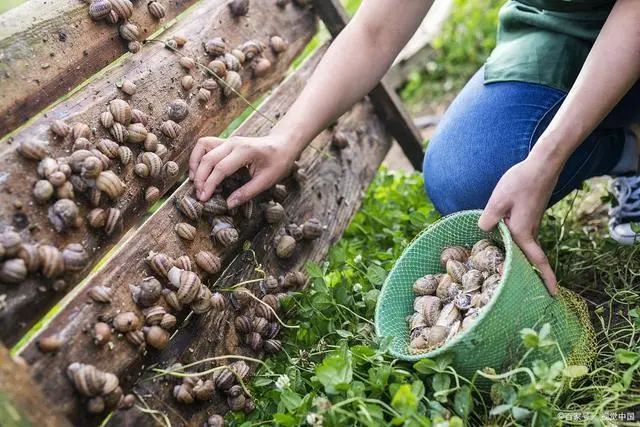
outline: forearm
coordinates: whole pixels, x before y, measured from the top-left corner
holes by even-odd
[[[369,0],[362,3],[359,11],[353,19],[333,42],[301,94],[286,114],[273,129],[271,134],[283,139],[297,155],[301,152],[308,143],[329,124],[370,91],[386,72],[399,52],[417,28],[430,5],[432,1],[418,0],[402,0],[404,11],[398,12],[399,7],[398,2],[391,0]]]
[[[543,159],[560,169],[575,150],[609,113],[640,77],[640,0],[618,0],[597,39],[575,83],[555,116],[532,151],[532,156]]]

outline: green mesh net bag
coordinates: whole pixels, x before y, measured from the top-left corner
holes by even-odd
[[[551,324],[551,335],[558,343],[558,348],[529,355],[523,364],[536,359],[543,359],[549,363],[564,359],[567,364],[588,366],[594,358],[595,336],[585,303],[581,298],[567,289],[561,288],[558,296],[554,298],[549,295],[544,285],[521,251],[513,241],[506,226],[501,222],[496,230],[486,234],[476,226],[482,211],[465,211],[442,218],[417,236],[405,250],[391,271],[383,287],[377,303],[375,318],[376,333],[381,337],[393,337],[390,353],[397,358],[410,361],[436,357],[446,352],[452,353],[454,357],[453,367],[462,375],[470,377],[478,370],[489,367],[501,372],[519,362],[525,351],[520,334],[523,328],[539,329],[545,323]],[[472,245],[482,238],[490,238],[505,248],[504,272],[501,283],[493,297],[470,328],[454,337],[442,346],[427,353],[415,354],[409,353],[410,331],[405,317],[413,312],[414,293],[411,286],[415,280],[425,275],[444,271],[439,262],[441,250],[452,245]]]

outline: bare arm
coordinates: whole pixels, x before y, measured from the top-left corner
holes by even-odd
[[[556,277],[536,239],[540,222],[562,169],[573,152],[599,124],[628,91],[640,77],[640,0],[618,0],[599,35],[575,83],[555,116],[526,159],[506,172],[495,189],[479,222],[480,229],[488,230],[494,227],[500,219],[504,218],[514,238],[531,262],[538,267],[547,286],[553,294],[556,289]]]
[[[229,197],[228,204],[233,207],[245,202],[274,184],[284,175],[309,142],[329,124],[370,91],[386,72],[399,52],[419,26],[432,2],[425,0],[365,0],[353,19],[333,42],[303,91],[287,113],[272,130],[269,136],[262,138],[233,137],[227,140],[211,137],[200,138],[191,155],[189,177],[194,181],[198,197],[202,200],[208,200],[222,180],[243,166],[248,166],[253,179]]]

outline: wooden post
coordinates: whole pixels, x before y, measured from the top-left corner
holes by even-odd
[[[404,108],[402,102],[391,86],[384,79],[368,94],[377,113],[391,134],[397,141],[416,170],[421,171],[423,158],[422,139],[418,130],[411,118]],[[338,0],[314,0],[314,7],[318,15],[324,22],[333,37],[337,36],[349,21],[348,15]]]
[[[54,408],[50,406],[38,387],[31,379],[24,367],[19,365],[14,361],[5,347],[0,343],[0,425],[4,427],[29,427],[33,426],[50,427],[64,427],[71,426],[67,420]]]

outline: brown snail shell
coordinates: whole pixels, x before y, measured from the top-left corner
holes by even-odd
[[[146,344],[144,335],[143,330],[137,329],[132,331],[125,333],[125,337],[127,341],[131,343],[134,347],[139,348],[146,348]]]
[[[208,90],[209,91],[214,91],[218,88],[218,84],[216,80],[214,79],[209,78],[209,79],[204,80],[201,85],[201,87]]]
[[[490,276],[483,282],[482,289],[483,292],[487,292],[489,295],[493,295],[498,287],[501,281],[502,277],[498,274],[494,274]]]
[[[276,255],[280,258],[288,258],[292,256],[295,250],[296,246],[296,242],[294,238],[287,235],[283,235],[278,241],[276,247]]]
[[[47,180],[38,180],[35,185],[33,189],[33,195],[37,202],[42,203],[49,201],[53,195],[54,191],[53,185]]]
[[[136,401],[136,397],[132,394],[129,394],[122,396],[119,402],[118,401],[117,409],[122,410],[126,410],[131,409],[134,405]]]
[[[113,290],[109,287],[102,285],[97,285],[88,290],[88,294],[90,298],[94,301],[101,303],[110,303],[113,294]]]
[[[176,122],[179,122],[183,120],[187,117],[189,111],[188,104],[184,100],[180,99],[174,99],[168,104],[167,109],[167,114],[170,119]]]
[[[112,6],[112,8],[120,19],[127,19],[131,17],[133,12],[133,6],[130,0],[109,0]]]
[[[291,271],[286,273],[282,281],[282,284],[285,289],[296,289],[304,287],[306,285],[307,279],[306,275],[302,271],[296,270],[298,271]]]
[[[252,63],[252,68],[254,77],[258,78],[262,77],[266,75],[270,72],[272,68],[272,64],[268,59],[263,57],[256,60]]]
[[[301,227],[294,223],[289,223],[285,228],[286,232],[298,242],[302,240],[303,238],[303,232]]]
[[[275,35],[270,38],[270,46],[273,51],[276,55],[281,53],[285,51],[288,47],[288,44],[282,37]]]
[[[158,280],[153,277],[147,277],[138,285],[129,285],[132,295],[133,301],[137,304],[143,307],[151,307],[157,302],[161,295],[162,290],[162,286]]]
[[[190,75],[186,75],[181,78],[181,85],[184,90],[189,91],[193,88],[194,84],[194,80],[192,76]]]
[[[130,163],[132,161],[133,155],[133,154],[130,148],[125,146],[119,146],[118,149],[118,156],[119,160],[122,165],[126,165]]]
[[[41,271],[44,277],[49,278],[54,278],[60,275],[64,272],[64,262],[62,253],[54,246],[48,245],[41,245],[38,249],[38,254],[41,264]]]
[[[82,137],[87,139],[91,137],[92,133],[91,128],[90,130],[89,126],[84,123],[75,123],[72,127],[72,132],[71,130],[72,138],[75,140]]]
[[[182,47],[183,46],[188,42],[188,38],[185,35],[181,34],[175,34],[172,36],[172,40],[174,40],[178,47]]]
[[[69,182],[66,182],[56,189],[56,197],[59,199],[64,199],[73,200],[75,196],[74,191],[73,185]]]
[[[451,260],[455,260],[465,264],[469,256],[469,250],[462,246],[452,246],[444,249],[441,253],[440,262],[443,268],[446,268],[447,261]]]
[[[460,326],[460,332],[468,330],[475,322],[479,316],[479,311],[476,310],[474,311],[469,310],[466,315],[463,319]]]
[[[142,163],[147,166],[149,173],[149,177],[155,177],[159,176],[162,170],[162,161],[158,155],[152,152],[144,152],[142,155]]]
[[[54,135],[58,137],[65,138],[71,131],[71,127],[63,121],[61,120],[56,120],[52,122],[50,126],[50,130]]]
[[[150,13],[153,17],[157,19],[161,19],[165,17],[166,13],[166,8],[163,4],[158,1],[152,1],[148,3],[148,9]]]
[[[112,333],[111,328],[107,323],[103,322],[98,322],[94,324],[92,335],[93,334],[94,343],[99,346],[103,345],[109,341],[110,341],[112,337]]]
[[[226,52],[226,44],[223,38],[219,37],[211,39],[204,43],[204,49],[207,54],[211,56],[216,57],[222,55]]]
[[[280,221],[284,218],[285,214],[284,208],[279,203],[275,202],[270,202],[268,206],[265,211],[265,218],[268,223],[272,224],[276,223]]]
[[[61,171],[57,171],[50,174],[47,179],[54,187],[59,187],[63,185],[66,182],[67,178],[65,174]]]
[[[121,210],[117,208],[108,208],[106,211],[107,218],[105,226],[105,233],[109,236],[120,233],[123,228],[123,220]]]
[[[127,45],[129,51],[134,54],[140,51],[142,45],[139,41],[135,40],[137,41],[130,41]]]
[[[232,15],[235,17],[243,16],[247,14],[249,9],[249,0],[233,0],[227,4]]]
[[[175,177],[179,174],[179,167],[177,163],[173,161],[169,161],[164,164],[164,165],[162,169],[162,173],[164,178],[167,179]]]
[[[292,178],[300,185],[302,185],[307,181],[308,177],[306,170],[306,169],[302,168],[298,168],[293,171]]]
[[[200,88],[196,96],[198,101],[202,103],[207,103],[211,98],[211,93],[208,89]]]
[[[109,129],[113,126],[114,122],[114,118],[111,112],[110,111],[106,111],[100,114],[100,121],[102,125],[105,129]]]
[[[213,275],[219,272],[221,268],[221,261],[219,257],[213,253],[209,251],[201,251],[195,254],[195,262],[198,267],[205,272],[209,274]]]
[[[110,199],[115,200],[121,196],[124,192],[126,186],[115,173],[109,170],[107,170],[100,173],[96,179],[96,186],[99,190],[107,195]]]
[[[199,276],[195,272],[180,269],[176,267],[172,267],[169,271],[167,275],[169,281],[177,291],[177,297],[181,304],[190,304],[196,297],[200,291],[201,283]]]
[[[174,266],[180,269],[189,271],[193,271],[193,267],[191,261],[191,260],[188,255],[184,255],[179,257],[174,261]]]
[[[227,399],[227,403],[231,411],[238,411],[243,410],[246,404],[246,398],[243,394],[238,396],[234,397],[229,396]]]
[[[92,179],[98,177],[103,170],[104,166],[100,159],[94,156],[90,156],[86,158],[82,164],[81,177],[88,179]]]
[[[237,229],[227,222],[219,220],[216,220],[216,222],[212,229],[211,234],[211,238],[219,244],[224,247],[229,247],[236,243],[239,238],[239,234]]]
[[[107,218],[107,214],[105,210],[101,208],[96,208],[92,210],[87,214],[87,222],[91,228],[98,229],[103,228],[106,224]]]
[[[448,327],[452,325],[461,318],[461,314],[458,308],[454,305],[453,301],[444,305],[436,322],[436,326],[437,325]]]
[[[91,0],[89,7],[89,14],[92,20],[98,21],[104,19],[109,15],[112,10],[112,6],[109,0]]]
[[[237,331],[242,334],[247,334],[251,332],[252,330],[252,323],[250,319],[246,316],[239,316],[235,318],[234,323],[236,331]]]
[[[191,304],[191,308],[195,314],[202,314],[207,312],[211,310],[211,303],[210,299],[212,295],[210,290],[206,286],[202,285],[200,289],[196,298]]]
[[[272,197],[278,202],[283,202],[286,198],[288,194],[288,192],[286,186],[282,184],[277,184],[272,187],[270,192],[271,192]]]
[[[270,321],[271,320],[273,319],[273,313],[269,308],[269,307],[264,304],[257,304],[254,309],[254,313],[256,317],[260,317]]]
[[[124,79],[116,84],[116,85],[121,91],[127,95],[131,96],[135,94],[137,91],[137,86],[131,81],[127,79]],[[137,40],[132,40],[135,41]]]
[[[119,17],[116,11],[112,9],[105,19],[108,24],[114,25],[119,21]]]
[[[228,71],[226,75],[224,80],[226,84],[223,89],[223,93],[225,97],[230,97],[241,90],[242,84],[242,79],[240,75],[236,72],[232,71]]]
[[[193,198],[189,196],[176,196],[174,201],[179,211],[189,219],[195,221],[199,219],[202,214],[203,206],[200,202]]]
[[[128,41],[137,41],[139,38],[139,30],[137,26],[132,23],[128,22],[123,24],[119,27],[119,33],[122,38]]]
[[[140,123],[132,123],[127,126],[127,134],[128,132],[127,140],[132,143],[140,143],[145,141],[147,137],[148,133],[147,129],[146,129],[144,124]]]
[[[227,70],[239,72],[241,68],[241,63],[237,56],[236,56],[231,53],[226,53],[223,58],[222,56],[221,58],[224,63]]]
[[[208,215],[212,215],[216,216],[219,215],[223,215],[227,213],[228,209],[227,203],[224,197],[220,194],[216,193],[207,201],[203,205],[203,212]]]
[[[119,145],[114,141],[107,139],[102,138],[96,145],[96,148],[106,156],[112,159],[116,158],[118,155],[118,151]],[[86,164],[86,159],[85,162]]]
[[[245,287],[238,287],[233,292],[230,299],[232,303],[236,309],[240,309],[247,306],[253,300],[251,297],[252,293]]]
[[[264,349],[267,354],[274,354],[280,352],[282,349],[282,345],[280,341],[275,339],[268,339],[263,342]]]
[[[266,318],[261,317],[256,315],[253,320],[252,325],[253,331],[259,333],[262,337],[266,334],[268,327],[269,323]],[[263,307],[265,306],[261,305],[259,306]]]
[[[11,283],[13,284],[22,282],[26,278],[28,271],[25,263],[23,259],[19,258],[15,258],[6,260],[0,263],[0,283]]]
[[[416,330],[421,329],[427,326],[429,326],[425,318],[422,314],[418,312],[414,312],[412,315],[408,316],[407,320],[409,324],[412,335],[413,335]]]
[[[495,274],[499,265],[503,263],[505,259],[504,254],[500,249],[494,246],[489,246],[479,252],[469,259],[469,263],[472,267],[482,271],[486,271],[491,274]]]
[[[416,280],[413,285],[413,290],[416,295],[434,295],[435,293],[442,275],[438,274],[432,275],[433,274],[428,274]]]
[[[255,210],[255,204],[252,200],[248,200],[248,201],[241,205],[240,208],[242,214],[245,219],[251,219]]]
[[[224,297],[221,293],[217,292],[214,292],[211,297],[210,299],[211,303],[211,308],[217,312],[221,312],[225,310],[226,306],[226,301]]]
[[[64,266],[67,271],[79,271],[83,269],[87,264],[89,256],[82,244],[76,243],[70,243],[63,249],[62,254],[64,262]]]
[[[481,239],[473,245],[472,250],[471,248],[470,256],[473,256],[490,246],[495,246],[493,242],[491,240],[487,239]]]
[[[128,131],[125,125],[116,122],[113,125],[109,130],[109,132],[114,139],[119,143],[124,143],[128,138]]]
[[[178,299],[177,294],[169,289],[163,289],[162,293],[165,301],[169,307],[176,311],[180,311],[184,308]]]
[[[80,149],[73,152],[69,159],[69,165],[74,173],[81,173],[85,160],[89,157],[96,157],[88,150],[84,149]],[[55,167],[57,171],[58,166],[56,161]],[[49,167],[53,168],[53,163]],[[40,163],[44,163],[44,161]]]
[[[126,126],[131,122],[132,118],[132,110],[129,104],[125,100],[119,99],[115,99],[109,102],[109,111],[112,115],[115,122],[119,123]]]
[[[151,186],[145,190],[145,199],[148,203],[152,204],[159,200],[161,195],[160,191],[157,187]]]
[[[22,240],[20,236],[16,231],[8,230],[0,233],[0,246],[4,247],[5,256],[13,256],[18,254],[22,247]]]
[[[179,64],[184,68],[188,70],[190,70],[194,68],[196,63],[194,59],[188,56],[184,56],[179,59]]]
[[[100,371],[92,365],[75,362],[69,365],[67,369],[67,375],[70,380],[78,391],[86,396],[94,396],[102,393],[102,391],[107,379],[104,372]]]
[[[31,160],[41,160],[45,158],[48,154],[48,146],[44,142],[35,140],[28,140],[20,143],[17,149],[18,152],[24,157]]]
[[[263,284],[264,292],[267,293],[274,293],[278,291],[279,289],[279,284],[277,279],[273,276],[269,276],[264,280]]]
[[[151,251],[145,260],[150,267],[157,276],[162,277],[167,277],[170,269],[174,267],[174,260],[166,254],[162,253],[158,253]]]
[[[316,218],[312,217],[307,220],[303,223],[302,228],[303,238],[309,240],[317,239],[322,235],[323,227],[321,222]]]
[[[146,164],[142,163],[139,163],[135,165],[134,169],[134,173],[141,178],[148,178],[150,173],[149,168]]]
[[[249,375],[250,371],[250,369],[246,362],[242,360],[232,362],[229,366],[229,370],[230,369],[236,373],[243,381],[247,379]]]
[[[432,326],[434,327],[425,328],[421,334],[427,343],[429,347],[436,347],[444,343],[448,336],[450,328],[448,326],[438,325]]]
[[[57,351],[61,346],[63,342],[59,335],[48,335],[50,336],[40,337],[38,340],[38,347],[41,351],[45,353],[49,353]]]
[[[180,403],[189,404],[193,403],[194,399],[193,393],[193,387],[183,384],[174,386],[173,393],[175,399]]]
[[[131,123],[138,123],[146,127],[149,121],[149,117],[146,113],[139,109],[132,109],[131,112]]]
[[[265,338],[268,339],[272,339],[276,337],[280,330],[280,326],[278,322],[274,322],[270,323],[265,334]]]
[[[38,175],[42,178],[46,178],[52,173],[59,170],[59,165],[57,160],[50,157],[45,157],[38,163],[37,170]]]
[[[176,122],[172,120],[168,120],[164,122],[163,122],[160,128],[163,134],[172,139],[174,139],[178,137],[181,131],[181,126],[176,123]]]
[[[429,295],[425,295],[417,298],[414,301],[414,309],[416,312],[421,314],[424,318],[426,326],[430,326],[434,324],[437,320],[441,310],[441,300],[437,297]]]
[[[461,262],[454,259],[449,259],[446,263],[446,268],[447,272],[454,282],[461,283],[462,277],[467,271],[467,267]]]
[[[169,336],[168,332],[159,326],[155,326],[145,327],[144,326],[143,331],[145,335],[146,343],[150,346],[157,349],[161,350],[167,347],[169,343]]]
[[[271,294],[267,294],[262,298],[262,302],[266,304],[270,307],[275,311],[279,310],[280,306],[280,301],[275,295]]]
[[[261,54],[264,48],[264,46],[259,42],[255,40],[250,40],[241,45],[240,49],[245,56],[246,60],[251,60]]]
[[[261,348],[263,343],[263,339],[261,335],[259,333],[255,332],[250,332],[246,337],[246,342],[252,350],[257,351]]]
[[[231,54],[237,58],[240,63],[240,64],[244,64],[246,58],[244,54],[241,49],[235,48],[231,50]]]
[[[24,261],[27,271],[32,273],[37,271],[40,267],[40,260],[37,246],[32,244],[23,244],[18,252],[17,256]],[[4,246],[0,251],[0,256],[4,248]]]
[[[231,388],[236,380],[236,377],[234,373],[229,367],[225,369],[220,371],[214,380],[216,388],[220,390],[227,390]]]
[[[204,381],[201,378],[196,384],[193,389],[193,393],[194,397],[198,400],[202,400],[203,401],[211,399],[215,390],[215,385],[212,380],[208,380]]]
[[[462,277],[461,281],[464,293],[471,293],[480,292],[481,288],[484,281],[484,276],[481,271],[474,269],[469,269]]]
[[[139,328],[141,324],[139,317],[133,312],[124,312],[117,315],[113,320],[113,325],[115,329],[119,332],[124,333],[130,332]]]
[[[176,325],[177,321],[176,317],[170,313],[166,313],[162,318],[159,324],[162,328],[167,330],[171,329]]]

